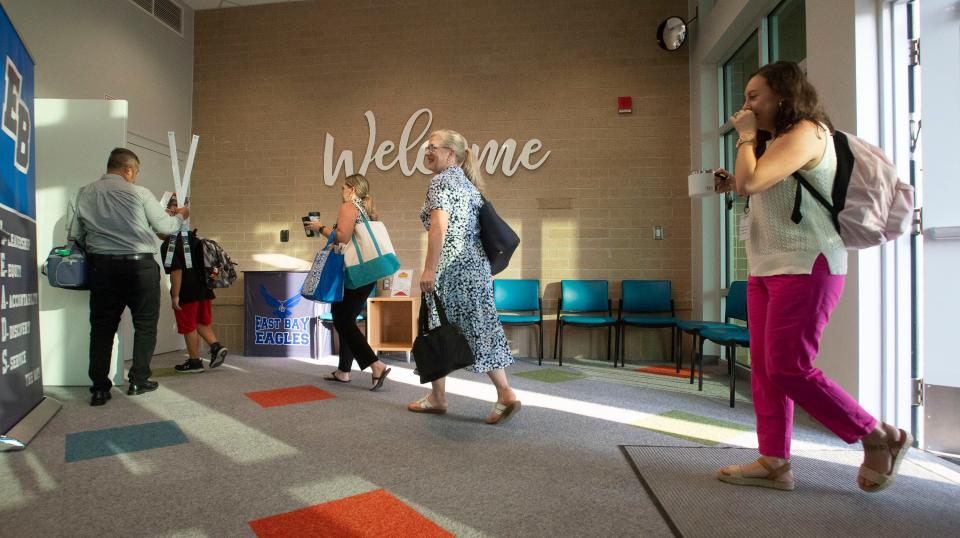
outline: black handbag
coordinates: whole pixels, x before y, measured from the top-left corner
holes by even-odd
[[[479,211],[479,217],[480,237],[484,251],[490,263],[491,274],[495,275],[504,270],[508,265],[513,253],[520,243],[520,239],[514,231],[496,212],[493,205],[482,196],[483,204]]]
[[[432,295],[441,325],[429,330],[429,315],[427,305],[427,293],[422,296],[419,317],[419,331],[413,345],[412,352],[416,365],[416,371],[419,375],[421,384],[440,379],[455,370],[471,366],[475,361],[473,353],[461,330],[447,320],[441,300],[435,291]]]

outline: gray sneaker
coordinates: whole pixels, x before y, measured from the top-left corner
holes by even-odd
[[[211,350],[210,368],[215,368],[222,365],[228,353],[228,348],[222,346]]]

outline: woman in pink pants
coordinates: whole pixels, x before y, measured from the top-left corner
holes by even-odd
[[[794,478],[789,464],[794,402],[847,443],[862,442],[865,457],[857,479],[860,488],[871,493],[889,487],[912,441],[908,433],[875,419],[841,388],[814,365],[821,335],[842,292],[847,265],[846,251],[829,213],[810,195],[802,196],[800,222],[791,220],[798,181],[791,176],[796,171],[829,198],[837,166],[830,121],[802,70],[793,62],[778,62],[762,67],[746,84],[744,106],[730,118],[739,134],[734,177],[722,169],[717,176],[728,175],[732,180],[718,180],[718,191],[734,190],[749,197],[741,222],[740,235],[746,244],[749,267],[748,302],[753,397],[756,415],[760,457],[755,462],[718,469],[716,478],[727,483],[793,490]],[[757,151],[760,130],[773,136],[763,152]]]

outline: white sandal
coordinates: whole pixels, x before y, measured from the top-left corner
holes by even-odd
[[[485,422],[492,425],[505,422],[520,410],[521,406],[521,402],[518,400],[517,400],[505,405],[498,402],[495,403],[492,412],[494,416],[493,418],[488,417]]]
[[[416,401],[410,403],[407,407],[409,411],[417,413],[435,414],[440,415],[445,414],[448,410],[445,408],[439,408],[430,403],[428,399],[429,395],[427,395]]]

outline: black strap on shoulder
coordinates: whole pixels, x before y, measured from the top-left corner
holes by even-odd
[[[796,174],[793,176],[798,177],[798,181],[796,187],[794,204],[791,216],[791,221],[798,225],[802,220],[803,217],[800,209],[802,200],[802,189],[800,179]]]
[[[802,220],[801,206],[802,196],[802,190],[806,189],[829,213],[835,229],[839,232],[840,228],[838,218],[838,213],[835,209],[833,204],[829,201],[811,184],[798,172],[792,174],[797,181],[794,204],[791,219],[794,223],[799,224]]]

